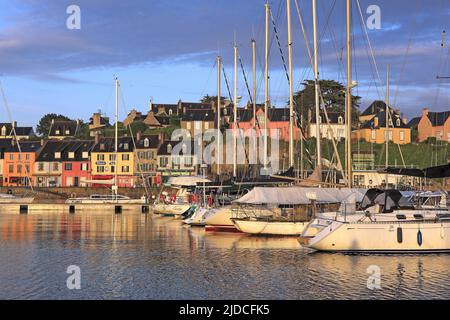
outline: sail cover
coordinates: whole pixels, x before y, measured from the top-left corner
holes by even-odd
[[[195,186],[198,184],[196,183],[201,183],[205,182],[206,183],[211,182],[210,180],[201,176],[181,176],[177,177],[170,177],[168,183],[173,186]]]
[[[344,188],[340,189],[334,188],[313,188],[292,186],[294,187],[256,187],[244,196],[234,201],[235,203],[242,204],[271,204],[294,205],[311,204],[311,198],[315,198],[315,201],[319,203],[339,203],[348,198],[351,194],[355,194],[356,200],[357,202],[361,202],[364,196],[366,189],[354,189]]]
[[[401,175],[418,177],[429,178],[443,178],[450,177],[450,162],[449,164],[440,166],[430,167],[424,169],[412,168],[402,168],[388,167],[380,171],[382,173],[386,173],[396,175]]]

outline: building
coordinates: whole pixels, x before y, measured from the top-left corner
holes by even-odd
[[[289,141],[289,109],[285,108],[276,108],[274,107],[269,109],[268,115],[267,126],[269,132],[273,130],[278,130],[280,140],[287,142]],[[245,130],[256,128],[256,134],[259,138],[261,132],[259,131],[265,128],[265,122],[264,105],[257,105],[256,112],[256,120],[253,116],[253,108],[238,109],[238,128]],[[294,140],[299,140],[301,137],[301,131],[294,122]],[[230,119],[230,128],[234,128],[233,116]]]
[[[55,139],[60,140],[70,138],[75,138],[80,129],[80,121],[78,120],[56,120],[52,119],[52,120],[48,136],[49,139]]]
[[[8,146],[4,145],[3,176],[3,186],[29,186],[35,184],[34,171],[34,166],[36,155],[42,147],[40,142],[16,142],[11,139],[11,145]]]
[[[321,112],[319,120],[320,134],[321,138],[330,140],[334,138],[338,140],[345,139],[346,135],[345,117],[344,113],[336,112],[327,112],[328,122],[326,120],[326,116],[324,112]],[[308,137],[316,137],[317,133],[317,123],[315,113],[309,117],[308,122]]]
[[[154,135],[142,136],[138,133],[135,143],[136,143],[135,154],[135,171],[136,179],[139,183],[137,184],[142,184],[142,180],[144,179],[151,185],[159,184],[161,182],[157,170],[158,164],[157,159],[158,149],[162,142],[163,144],[163,135]]]
[[[195,134],[201,133],[207,131],[207,130],[216,128],[215,124],[216,120],[216,113],[211,110],[196,110],[194,111],[188,111],[181,116],[180,125],[182,129],[189,131],[191,137],[195,137]]]
[[[450,142],[450,111],[438,112],[430,112],[428,108],[424,108],[422,112],[422,116],[417,118],[413,118],[408,124],[412,129],[417,128],[418,134],[418,141],[421,142],[429,138],[435,137],[437,140]]]
[[[50,140],[45,142],[43,146],[37,155],[34,165],[34,170],[33,174],[36,187],[62,187],[62,155],[69,142],[62,141],[58,140]]]
[[[157,157],[158,166],[157,170],[161,176],[163,181],[167,181],[169,176],[192,175],[196,175],[198,171],[198,162],[194,152],[194,146],[192,140],[188,142],[182,141],[166,141],[161,144],[158,150]]]
[[[34,136],[35,136],[34,131],[32,127],[21,127],[17,126],[17,122],[13,121],[15,122],[9,123],[0,123],[0,139],[9,139],[13,138],[17,140],[24,140],[29,139]]]
[[[135,185],[134,168],[134,150],[133,139],[130,137],[123,137],[118,139],[117,162],[116,164],[115,142],[113,138],[100,138],[93,147],[91,153],[91,172],[92,180],[113,180],[117,174],[117,185],[120,187],[132,187]]]
[[[389,124],[387,129],[386,126],[386,106],[384,102],[380,101],[374,101],[362,114],[362,119],[360,116],[360,121],[362,122],[357,130],[352,133],[352,138],[361,139],[368,142],[380,144],[386,142],[386,139],[396,144],[406,144],[411,143],[411,129],[406,125],[406,118],[402,117],[399,111],[389,107]],[[375,109],[376,114],[369,114]]]
[[[5,152],[11,147],[12,143],[12,139],[6,139],[2,138],[1,140],[0,138],[0,186],[3,186],[3,173]]]
[[[88,186],[87,180],[91,179],[91,168],[90,153],[94,145],[94,141],[83,141],[70,141],[62,151],[61,155],[62,165],[62,175],[61,179],[63,187],[84,187]]]
[[[93,137],[96,135],[100,134],[102,130],[111,126],[109,121],[109,117],[103,116],[100,111],[99,112],[92,114],[94,115],[90,118],[89,127],[90,136]]]

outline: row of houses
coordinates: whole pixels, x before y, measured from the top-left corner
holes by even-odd
[[[185,142],[175,141],[164,141],[162,135],[141,136],[139,133],[136,137],[121,137],[118,141],[118,153],[115,152],[115,143],[113,138],[98,138],[94,140],[59,140],[35,141],[22,141],[18,143],[12,138],[0,139],[0,185],[7,186],[65,187],[80,186],[80,187],[106,185],[116,177],[119,187],[130,187],[141,186],[146,181],[151,184],[158,184],[167,177],[177,175],[192,175],[197,173],[198,164],[192,149],[187,146],[178,146]],[[171,156],[171,152],[177,145],[182,151],[176,156]]]

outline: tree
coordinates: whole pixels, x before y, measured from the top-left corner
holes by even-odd
[[[141,132],[141,133],[145,132],[148,127],[143,121],[134,121],[129,125],[131,129],[132,134],[135,135],[138,133],[136,132]]]
[[[333,80],[320,80],[319,83],[324,102],[324,106],[328,112],[345,112],[345,100],[346,90],[345,86],[338,82]],[[314,80],[307,80],[301,84],[305,87],[301,91],[294,93],[294,100],[298,113],[303,115],[303,123],[305,127],[307,125],[308,113],[314,114],[315,110],[315,84]],[[359,114],[359,106],[361,97],[352,95],[352,122],[353,124],[357,123]]]
[[[50,113],[43,116],[39,121],[36,128],[36,132],[40,135],[43,136],[47,136],[49,132],[51,125],[52,120],[58,121],[70,121],[71,119],[66,116],[59,114]]]
[[[206,103],[217,102],[217,97],[218,99],[217,95],[215,96],[209,96],[208,94],[204,96],[203,97],[201,100],[202,103]],[[225,101],[226,99],[225,97],[221,96],[221,101]]]

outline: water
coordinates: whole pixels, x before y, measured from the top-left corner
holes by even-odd
[[[236,234],[205,233],[202,228],[190,228],[171,218],[129,214],[125,215],[98,214],[92,215],[0,215],[0,298],[15,299],[231,299],[422,299],[442,299],[450,297],[450,255],[353,255],[314,253],[303,251],[295,238],[265,238]],[[68,265],[78,265],[81,269],[81,290],[68,290],[66,284]],[[367,288],[367,268],[372,265],[381,267],[381,290],[371,290]]]

